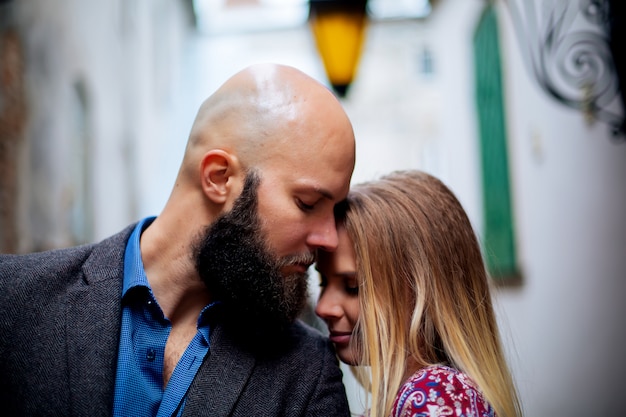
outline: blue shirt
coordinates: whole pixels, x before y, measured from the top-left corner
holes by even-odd
[[[182,415],[187,391],[209,349],[209,327],[207,321],[208,316],[207,312],[212,305],[206,306],[199,315],[197,327],[198,331],[180,359],[165,389],[163,387],[163,369],[165,346],[172,326],[155,299],[145,274],[139,245],[141,232],[153,221],[155,217],[148,217],[139,222],[130,237],[125,250],[122,302],[122,320],[115,388],[113,415],[121,417],[151,417],[178,416]]]

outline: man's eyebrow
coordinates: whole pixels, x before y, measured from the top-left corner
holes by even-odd
[[[297,189],[301,192],[314,192],[320,195],[324,198],[332,201],[336,200],[333,194],[330,190],[310,181],[303,181],[297,185]]]
[[[325,198],[331,200],[331,201],[334,200],[334,197],[331,192],[325,189],[317,187],[315,187],[315,191],[320,194]]]

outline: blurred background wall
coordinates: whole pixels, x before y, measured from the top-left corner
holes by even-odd
[[[626,144],[623,129],[623,109],[607,27],[611,1],[573,0],[447,0],[431,1],[371,0],[367,27],[355,77],[342,101],[352,120],[357,138],[357,163],[352,182],[363,181],[395,169],[419,168],[438,176],[452,188],[468,212],[487,253],[498,253],[499,246],[488,238],[494,225],[491,210],[508,204],[506,227],[513,271],[499,277],[495,295],[504,341],[527,416],[545,417],[600,416],[621,415],[626,367],[622,346],[626,345],[626,221]],[[158,214],[170,193],[194,115],[201,102],[232,74],[252,62],[273,61],[296,66],[331,86],[307,19],[307,4],[300,1],[84,0],[0,0],[0,252],[25,252],[98,241],[144,216]],[[343,369],[353,412],[362,412],[364,405],[348,369]],[[501,88],[485,95],[499,100],[480,101],[491,84]],[[317,295],[316,278],[312,273],[312,302]],[[488,161],[501,162],[495,172]]]

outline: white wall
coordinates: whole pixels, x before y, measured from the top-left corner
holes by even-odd
[[[619,399],[626,385],[623,379],[626,363],[622,356],[626,335],[626,304],[623,299],[626,293],[626,189],[623,184],[626,173],[626,143],[618,144],[612,140],[609,126],[603,122],[587,125],[582,113],[557,102],[540,89],[521,57],[520,42],[532,42],[534,34],[520,39],[514,34],[510,11],[501,1],[498,5],[506,96],[509,154],[518,248],[523,277],[521,287],[499,288],[496,298],[505,343],[520,391],[526,415],[547,417],[584,416],[608,416],[624,414]],[[444,129],[440,137],[444,169],[439,174],[458,194],[477,229],[481,230],[476,130],[473,109],[471,38],[484,2],[449,0],[440,4],[428,26],[428,38],[435,44],[439,67]],[[545,12],[554,6],[554,2],[538,0],[537,9]],[[582,22],[574,21],[574,30],[586,29]]]
[[[160,149],[167,131],[175,79],[180,62],[172,57],[179,55],[187,29],[182,3],[163,0],[96,1],[62,0],[52,2],[37,0],[11,1],[2,11],[12,15],[9,20],[21,37],[23,50],[28,114],[26,141],[21,153],[19,212],[20,251],[39,250],[76,244],[75,237],[70,233],[71,209],[79,192],[76,175],[84,176],[93,213],[87,214],[96,220],[89,234],[89,240],[100,240],[134,220],[161,185],[152,178],[162,167],[153,149]],[[83,158],[71,141],[76,132],[76,101],[73,87],[78,81],[85,87],[87,99],[87,130],[91,144],[86,154],[85,173],[74,172],[70,169]]]
[[[532,78],[523,60],[507,7],[500,7],[502,42],[506,75],[509,139],[516,218],[524,283],[519,289],[501,291],[500,305],[510,327],[516,351],[511,348],[517,377],[528,416],[610,416],[623,414],[623,406],[619,400],[626,386],[623,376],[626,370],[626,361],[623,357],[626,329],[623,319],[626,315],[626,226],[623,216],[626,211],[626,145],[613,142],[607,125],[599,121],[589,127],[580,112],[563,106],[547,96]]]

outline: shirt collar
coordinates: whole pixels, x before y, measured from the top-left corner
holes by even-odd
[[[140,250],[140,237],[142,232],[153,222],[156,217],[152,216],[145,218],[138,223],[131,234],[126,247],[124,262],[124,273],[122,298],[124,298],[129,291],[134,288],[145,288],[151,299],[156,302],[152,293],[152,291],[146,276]],[[198,328],[206,328],[203,332],[204,337],[208,341],[208,326],[210,316],[209,311],[221,303],[219,301],[211,303],[203,308],[198,318]]]
[[[143,287],[150,289],[149,283],[145,274],[143,262],[141,257],[140,242],[141,233],[150,225],[155,218],[155,216],[145,218],[138,223],[134,229],[127,243],[124,261],[124,276],[122,297],[124,297],[131,288],[138,287]]]

